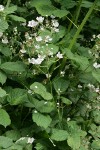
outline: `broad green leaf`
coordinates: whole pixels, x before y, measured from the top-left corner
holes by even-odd
[[[56,108],[55,107],[55,106],[53,102],[47,101],[47,102],[43,100],[40,101],[34,98],[32,98],[31,102],[38,111],[42,113],[49,113]]]
[[[12,89],[9,94],[9,98],[8,96],[7,99],[11,106],[12,105],[16,105],[24,103],[26,100],[27,102],[27,93],[26,95],[27,91],[25,89],[15,88],[16,89]]]
[[[3,90],[0,86],[0,97],[3,97],[7,95],[5,90]]]
[[[75,150],[79,149],[80,145],[80,138],[77,134],[75,135],[76,134],[69,136],[67,141],[69,146],[74,150]]]
[[[41,0],[43,1],[37,0],[32,0],[30,3],[30,7],[34,7],[32,6],[37,7],[40,5],[47,4],[47,5],[51,5],[51,1],[50,0],[46,1],[48,0]]]
[[[64,97],[61,97],[61,101],[67,105],[71,105],[72,103],[70,100]]]
[[[30,89],[34,91],[35,93],[40,95],[46,100],[51,100],[52,99],[52,95],[48,92],[47,91],[45,87],[45,86],[40,83],[36,82],[34,82],[30,87]]]
[[[6,20],[2,19],[0,19],[0,32],[4,32],[7,28],[8,30],[8,24]]]
[[[68,123],[67,121],[68,127],[69,136],[67,141],[69,146],[74,150],[80,149],[79,148],[81,144],[81,139],[79,138],[84,137],[86,136],[86,132],[82,131],[76,123],[75,121],[69,121]]]
[[[5,127],[6,127],[11,124],[11,121],[9,115],[4,109],[0,109],[0,124],[4,126]]]
[[[92,148],[96,150],[100,150],[100,139],[96,139],[95,141],[94,139],[91,145]]]
[[[22,17],[21,17],[14,15],[9,15],[10,18],[15,21],[22,22],[26,22],[26,20]]]
[[[53,14],[53,12],[56,8],[52,5],[42,4],[44,5],[41,5],[37,7],[36,8],[39,14],[42,14],[40,15],[44,16],[48,15],[49,16]]]
[[[44,16],[48,15],[49,16],[53,14],[53,12],[56,8],[52,5],[50,0],[46,1],[48,0],[44,0],[40,1],[38,0],[34,0],[30,2],[30,7],[33,7],[31,6],[35,7],[39,14],[42,14],[40,15]]]
[[[17,10],[17,6],[15,5],[4,9],[4,13],[7,15],[13,13]]]
[[[69,85],[69,81],[66,80],[62,78],[55,78],[53,82],[54,87],[57,93],[58,92],[65,92],[67,89]]]
[[[5,133],[6,137],[7,137],[15,141],[17,141],[21,136],[20,132],[17,130],[10,130]]]
[[[90,65],[87,57],[84,57],[77,54],[73,54],[69,49],[65,49],[66,56],[70,59],[76,62],[80,67],[80,69],[84,71],[85,70],[87,70],[91,71],[91,69],[89,67]],[[89,68],[90,69],[88,69],[88,68]]]
[[[51,139],[55,140],[56,141],[63,141],[67,139],[69,135],[67,131],[65,130],[56,129],[52,129]]]
[[[64,9],[65,10],[56,9],[58,10],[54,10],[53,13],[54,16],[61,18],[65,16],[68,16],[66,15],[70,12]]]
[[[38,126],[43,127],[46,129],[50,124],[52,120],[50,116],[48,115],[44,115],[38,112],[33,112],[32,117],[33,120]]]
[[[12,146],[4,150],[23,150],[23,146],[22,145],[14,144]]]
[[[97,70],[93,70],[92,73],[93,77],[100,83],[100,70],[98,68]]]
[[[0,52],[4,55],[8,57],[12,55],[11,49],[10,48],[6,46],[0,45]]]
[[[1,147],[5,149],[10,147],[13,143],[11,139],[9,138],[4,136],[0,136],[0,147]]]
[[[83,0],[85,1],[82,1],[81,7],[89,8],[94,4],[91,2],[87,1]]]
[[[6,74],[1,71],[0,72],[0,83],[3,85],[6,81],[7,77]]]
[[[25,65],[21,62],[6,62],[2,64],[1,63],[0,68],[4,70],[11,71],[21,72],[25,71]]]

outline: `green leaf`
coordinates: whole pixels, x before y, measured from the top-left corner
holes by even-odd
[[[4,32],[7,28],[8,30],[8,24],[6,20],[2,19],[0,19],[0,32]]]
[[[0,97],[3,97],[7,95],[5,90],[3,90],[0,86]]]
[[[43,127],[46,129],[50,124],[52,120],[50,116],[48,115],[44,115],[38,112],[33,112],[32,117],[33,120],[38,126]]]
[[[34,82],[30,87],[30,89],[34,91],[35,93],[40,95],[46,100],[51,100],[52,99],[52,95],[48,92],[47,91],[45,87],[45,86],[40,83],[36,82]]]
[[[0,147],[5,148],[5,149],[10,147],[13,143],[11,139],[7,137],[3,136],[0,136]]]
[[[91,145],[92,148],[96,150],[100,150],[100,139],[96,139],[95,141],[94,139]]]
[[[68,16],[66,15],[70,12],[66,10],[64,10],[56,9],[58,10],[54,10],[53,13],[54,16],[61,18],[65,16]]]
[[[73,54],[68,48],[67,50],[65,49],[66,56],[70,59],[74,61],[80,66],[80,70],[84,70],[82,71],[86,70],[86,68],[87,70],[92,71],[90,70],[89,66],[90,66],[89,62],[87,57],[81,56],[77,54]],[[87,68],[89,68],[88,70]]]
[[[0,45],[0,52],[4,55],[8,57],[12,55],[11,49],[9,47]]]
[[[62,91],[60,92],[65,92],[67,89],[69,85],[69,81],[64,80],[66,79],[60,78],[55,78],[53,82],[54,87],[56,91],[57,92]]]
[[[6,62],[2,64],[1,63],[0,68],[4,70],[11,71],[21,72],[25,71],[25,65],[21,62]]]
[[[80,137],[78,136],[76,135],[78,134],[74,135],[76,134],[69,136],[67,141],[69,146],[74,150],[75,150],[79,149],[80,145]]]
[[[4,109],[0,109],[0,124],[4,126],[5,127],[6,127],[11,124],[11,121],[9,115]]]
[[[6,81],[7,77],[6,74],[1,71],[0,72],[0,83],[3,85]]]
[[[31,101],[34,106],[39,112],[44,113],[49,113],[56,108],[55,107],[55,106],[53,102],[47,101],[47,102],[43,100],[40,101],[34,98],[33,97]]]
[[[69,146],[74,150],[80,149],[79,148],[81,143],[81,139],[79,138],[84,137],[86,136],[86,132],[82,131],[76,123],[75,121],[70,121],[66,123],[68,124],[68,130],[69,134],[68,139],[67,141]]]
[[[24,103],[26,100],[27,102],[27,91],[23,89],[17,88],[13,89],[12,89],[9,94],[9,98],[8,96],[7,99],[11,106],[12,105],[16,105]]]
[[[15,5],[4,9],[4,13],[7,15],[13,13],[17,10],[17,6]]]
[[[96,69],[98,70],[93,70],[92,73],[93,77],[100,83],[100,69]]]
[[[71,105],[72,103],[70,100],[64,97],[61,97],[61,101],[67,105]]]
[[[9,15],[10,18],[15,21],[22,22],[26,22],[26,20],[22,17],[21,17],[14,15]]]
[[[21,136],[20,132],[16,130],[10,130],[5,133],[6,137],[7,137],[13,140],[13,141],[17,141]]]
[[[92,2],[86,1],[84,0],[81,5],[81,7],[89,8],[94,4]]]
[[[69,135],[67,131],[65,130],[56,129],[52,129],[52,132],[51,139],[57,141],[63,141],[67,139]]]

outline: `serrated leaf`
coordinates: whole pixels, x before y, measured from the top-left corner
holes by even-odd
[[[44,115],[38,112],[34,113],[36,112],[33,112],[32,117],[33,120],[38,126],[43,127],[46,129],[50,124],[52,120],[50,116],[48,115]]]
[[[16,130],[10,130],[5,133],[6,137],[7,137],[15,141],[17,141],[21,136],[20,132]]]
[[[30,87],[30,89],[34,91],[35,93],[40,95],[46,100],[51,100],[52,99],[52,95],[48,92],[47,91],[45,87],[45,86],[40,83],[36,82],[34,82]]]
[[[100,139],[96,139],[95,141],[94,139],[91,145],[92,148],[96,150],[99,150],[100,148]]]
[[[66,15],[70,12],[64,9],[65,10],[56,9],[58,10],[54,10],[53,13],[54,16],[61,18],[65,16],[68,16]]]
[[[4,136],[0,136],[0,147],[4,148],[5,149],[9,147],[13,144],[12,140],[9,138]]]
[[[0,72],[0,83],[3,85],[6,81],[7,77],[6,74],[1,71]]]
[[[1,63],[0,68],[4,70],[11,71],[21,72],[25,71],[25,65],[21,62],[6,62],[2,64]]]
[[[22,17],[21,17],[14,15],[9,15],[10,18],[15,21],[22,22],[26,22],[26,20]]]
[[[4,32],[7,28],[8,30],[8,24],[6,20],[2,19],[0,19],[0,32]]]
[[[13,89],[12,89],[9,94],[9,98],[8,96],[7,99],[11,106],[12,105],[16,105],[21,104],[26,101],[27,101],[27,94],[26,93],[27,91],[23,89],[17,88]]]
[[[84,137],[86,136],[86,132],[81,130],[78,125],[77,125],[75,121],[69,121],[68,123],[67,121],[68,127],[69,136],[67,141],[69,146],[74,150],[79,149],[81,143],[81,139],[79,138]]]
[[[4,55],[8,57],[9,55],[10,57],[12,53],[10,48],[9,47],[0,45],[0,52]]]
[[[98,69],[93,71],[92,70],[92,74],[95,79],[100,83],[100,70]]]
[[[4,126],[5,127],[6,127],[11,124],[11,121],[9,115],[4,109],[0,109],[0,124]]]
[[[7,15],[13,13],[17,10],[17,6],[15,5],[4,9],[4,13]]]
[[[5,90],[3,90],[0,86],[0,97],[3,97],[7,95]]]
[[[38,111],[42,113],[49,113],[56,108],[55,107],[55,106],[53,102],[51,102],[47,101],[47,102],[43,100],[40,101],[34,98],[32,98],[31,102]]]
[[[70,59],[74,61],[80,66],[80,70],[86,70],[86,69],[90,71],[91,71],[91,68],[89,68],[90,65],[87,57],[81,56],[77,54],[73,54],[68,48],[66,51],[65,49],[66,55],[69,59]],[[87,69],[88,68],[90,69]]]
[[[51,139],[57,141],[63,141],[67,139],[69,135],[67,131],[65,130],[56,129],[52,129],[52,132]]]
[[[65,92],[69,85],[69,81],[64,80],[66,79],[60,78],[55,78],[53,82],[54,87],[57,93],[58,92],[60,91],[61,92]]]
[[[76,135],[78,134],[76,134],[75,136],[75,134],[71,136],[69,136],[67,141],[69,146],[74,150],[75,150],[79,149],[80,145],[80,137]]]
[[[70,100],[64,97],[61,97],[61,101],[67,105],[71,105],[72,103]]]

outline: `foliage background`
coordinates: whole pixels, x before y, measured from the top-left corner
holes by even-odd
[[[14,1],[8,0],[1,0],[0,3],[0,150],[30,150],[34,149],[39,150],[66,150],[100,150],[100,126],[99,128],[100,120],[100,91],[99,87],[100,79],[100,61],[99,57],[100,43],[100,8],[100,4],[99,0],[53,0],[20,0]],[[42,17],[42,21],[38,20],[37,17]],[[34,26],[34,20],[38,24]]]

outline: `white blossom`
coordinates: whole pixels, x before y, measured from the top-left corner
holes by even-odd
[[[37,110],[34,110],[34,113],[37,113]]]
[[[37,36],[36,39],[37,43],[38,42],[42,41],[42,37],[41,36]]]
[[[5,37],[6,38],[2,39],[2,43],[5,44],[9,43],[8,42],[8,39]]]
[[[98,38],[100,39],[100,34],[98,34],[97,37]]]
[[[63,53],[62,55],[59,51],[56,56],[60,59],[63,58]]]
[[[46,73],[46,77],[49,78],[52,76],[48,73],[47,75]]]
[[[40,16],[41,17],[37,17],[36,20],[40,23],[42,23],[44,21],[44,17]]]
[[[78,88],[82,88],[82,86],[80,85],[78,85]]]
[[[52,26],[56,27],[60,26],[59,25],[58,21],[54,19],[53,21],[52,19]]]
[[[59,32],[59,29],[57,28],[52,29],[56,32]]]
[[[38,45],[33,46],[37,49],[40,49],[40,46]]]
[[[39,23],[33,20],[32,20],[28,22],[28,27],[36,27],[38,24]]]
[[[67,120],[68,121],[70,121],[72,119],[68,117]]]
[[[100,68],[100,64],[96,64],[98,63],[96,62],[93,64],[94,68]]]
[[[4,10],[4,6],[2,5],[0,5],[0,11],[3,11]]]
[[[65,71],[61,71],[60,73],[63,77],[65,75]]]
[[[25,49],[21,49],[20,52],[22,53],[26,53],[26,50]]]
[[[45,56],[38,55],[38,58],[30,58],[32,59],[28,58],[29,63],[35,64],[38,65],[42,63],[42,62],[45,58]]]
[[[32,144],[33,143],[35,139],[32,137],[31,139],[29,136],[27,143]]]

